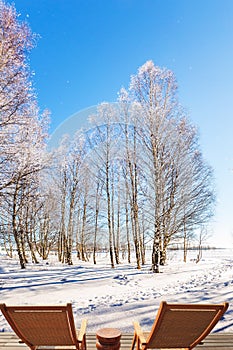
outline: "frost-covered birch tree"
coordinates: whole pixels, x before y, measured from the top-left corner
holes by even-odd
[[[122,190],[122,160],[124,160],[124,136],[121,129],[119,106],[116,104],[110,104],[104,103],[99,106],[96,116],[92,116],[92,123],[95,131],[89,135],[89,142],[90,146],[93,151],[93,160],[91,166],[101,179],[102,187],[102,198],[101,202],[102,208],[102,232],[104,224],[108,232],[108,243],[111,265],[113,267],[119,263],[119,255],[120,245],[122,241],[122,229],[119,228],[123,225],[122,214],[122,206],[119,204],[123,201]]]
[[[140,104],[141,111],[138,115],[138,132],[144,145],[145,155],[144,159],[147,170],[147,183],[149,187],[147,199],[151,207],[151,215],[153,222],[152,271],[159,272],[159,265],[165,261],[166,250],[171,238],[181,231],[184,224],[184,206],[185,208],[185,224],[194,227],[211,216],[211,210],[214,199],[213,195],[212,174],[210,167],[203,161],[197,140],[197,132],[188,123],[178,102],[177,93],[177,85],[175,77],[171,71],[155,66],[152,61],[148,61],[139,69],[137,74],[131,78],[130,91],[132,99],[132,103],[136,101]]]
[[[140,269],[141,267],[141,263],[144,263],[143,257],[143,253],[140,236],[139,211],[138,194],[139,190],[138,177],[138,169],[140,168],[139,159],[138,145],[137,130],[137,109],[135,105],[130,101],[128,93],[125,89],[121,89],[119,96],[119,102],[121,118],[121,122],[122,132],[124,136],[124,162],[125,166],[124,169],[123,174],[125,178],[125,187],[127,202],[125,203],[126,211],[126,229],[128,233],[128,204],[130,208],[130,217],[132,237],[134,244],[136,259],[137,268]],[[130,247],[128,243],[128,255],[131,256],[129,251]]]
[[[30,205],[33,206],[33,198],[39,190],[39,172],[47,165],[47,155],[45,149],[46,145],[44,141],[45,136],[43,127],[38,119],[37,112],[37,108],[28,109],[29,116],[23,126],[17,128],[17,134],[15,135],[14,160],[8,162],[7,170],[11,177],[11,182],[1,190],[1,199],[5,201],[9,204],[8,211],[8,220],[11,216],[11,223],[12,231],[19,259],[21,268],[25,268],[27,260],[25,251],[28,242],[27,237],[27,232],[26,228],[29,224],[25,214],[27,210],[31,210]]]
[[[7,5],[4,1],[0,0],[0,155],[0,190],[9,185],[15,180],[16,173],[9,171],[8,165],[14,163],[15,147],[19,141],[17,137],[18,130],[23,128],[27,122],[28,115],[27,110],[31,103],[33,95],[30,77],[29,64],[28,66],[27,56],[34,43],[35,38],[27,24],[19,22],[16,11],[13,5]]]
[[[47,113],[40,115],[34,94],[28,61],[29,50],[33,47],[35,38],[27,24],[20,22],[15,9],[13,5],[7,5],[4,1],[0,0],[0,204],[3,199],[12,204],[7,217],[12,217],[11,226],[20,262],[22,268],[24,268],[26,260],[25,253],[25,227],[20,220],[19,212],[23,207],[26,193],[31,193],[31,191],[25,191],[26,185],[30,187],[37,182],[33,177],[37,177],[38,172],[43,169],[46,163],[45,141],[46,139],[48,122]]]
[[[83,181],[81,170],[83,165],[83,158],[85,154],[85,149],[82,140],[82,134],[77,134],[72,141],[67,136],[63,139],[57,152],[54,164],[54,174],[53,172],[54,179],[57,189],[57,195],[58,205],[60,209],[60,226],[58,240],[58,256],[60,261],[65,262],[69,265],[73,265],[72,257],[72,253],[74,245],[74,237],[75,217],[78,205],[78,201],[80,197],[81,189]]]

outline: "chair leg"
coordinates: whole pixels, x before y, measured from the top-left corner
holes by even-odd
[[[86,350],[86,336],[84,333],[83,340],[81,345],[81,349],[83,350]]]
[[[137,336],[135,332],[134,335],[133,341],[131,347],[131,349],[129,350],[133,350],[134,349],[137,338]]]
[[[137,341],[136,350],[141,350],[141,345],[140,347],[141,344],[140,339],[137,335]]]

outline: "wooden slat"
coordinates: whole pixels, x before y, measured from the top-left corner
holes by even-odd
[[[196,347],[197,350],[233,350],[233,333],[213,333],[206,337],[202,344]],[[0,332],[0,350],[25,350],[29,348],[25,345],[19,343],[19,340],[15,334],[11,332]],[[130,349],[133,337],[133,334],[126,333],[122,335],[121,342],[121,350],[128,350]],[[96,350],[96,338],[94,333],[89,333],[91,334],[87,334],[87,350]]]

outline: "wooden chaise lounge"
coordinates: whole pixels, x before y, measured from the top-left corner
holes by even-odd
[[[225,303],[216,305],[210,304],[211,305],[203,304],[169,304],[165,302],[161,302],[158,312],[150,332],[146,334],[142,330],[138,322],[134,322],[134,335],[131,350],[133,350],[136,344],[136,350],[155,349],[175,349],[190,350],[202,342],[202,341],[211,331],[224,314],[228,307],[228,303]]]
[[[71,349],[86,350],[86,327],[87,321],[82,319],[80,331],[77,331],[75,326],[72,309],[72,305],[69,303],[64,306],[7,306],[4,304],[0,304],[0,309],[13,330],[22,342],[28,345],[30,349],[35,350],[44,349],[50,349],[55,346],[58,348],[63,346],[67,349]]]

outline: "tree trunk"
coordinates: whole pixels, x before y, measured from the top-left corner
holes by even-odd
[[[111,201],[110,190],[109,167],[109,148],[110,140],[109,129],[109,125],[107,125],[107,136],[106,163],[105,169],[106,173],[106,185],[107,205],[107,219],[108,223],[109,243],[109,249],[111,266],[112,268],[116,267],[114,265],[113,243],[113,234],[112,230],[111,213]]]
[[[128,207],[127,200],[126,198],[125,207],[125,214],[126,220],[125,218],[126,224],[126,235],[127,245],[127,249],[128,263],[131,263],[131,250],[130,243],[129,226],[129,218]]]
[[[160,271],[159,269],[160,261],[160,240],[159,227],[158,222],[156,222],[155,229],[154,239],[153,241],[152,258],[152,266],[151,268],[152,272],[157,273],[161,272]]]
[[[83,209],[82,225],[81,234],[81,259],[82,261],[86,261],[85,248],[85,243],[84,236],[85,238],[86,221],[86,217],[87,219],[86,214],[87,205],[86,198],[86,193],[85,195]]]
[[[145,250],[144,233],[144,219],[142,216],[141,221],[141,227],[139,235],[140,239],[140,247],[141,257],[141,261],[142,265],[145,265]]]
[[[70,201],[69,210],[69,218],[67,230],[67,239],[66,256],[67,264],[69,265],[73,265],[72,255],[73,247],[73,221],[74,203],[74,195],[75,195],[72,190]]]
[[[186,226],[185,219],[184,217],[183,234],[184,232],[183,239],[183,260],[186,264],[187,258],[187,250],[188,246],[187,241],[187,237]]]
[[[26,268],[26,264],[22,250],[20,235],[18,231],[16,215],[17,211],[17,196],[19,188],[16,184],[16,188],[14,193],[13,202],[13,206],[12,211],[13,209],[12,216],[12,220],[13,234],[16,245],[16,249],[17,251],[20,264],[21,268],[22,269]]]
[[[98,224],[98,215],[99,211],[96,207],[95,220],[94,236],[93,247],[93,263],[96,264],[96,260],[97,244],[97,240]]]

